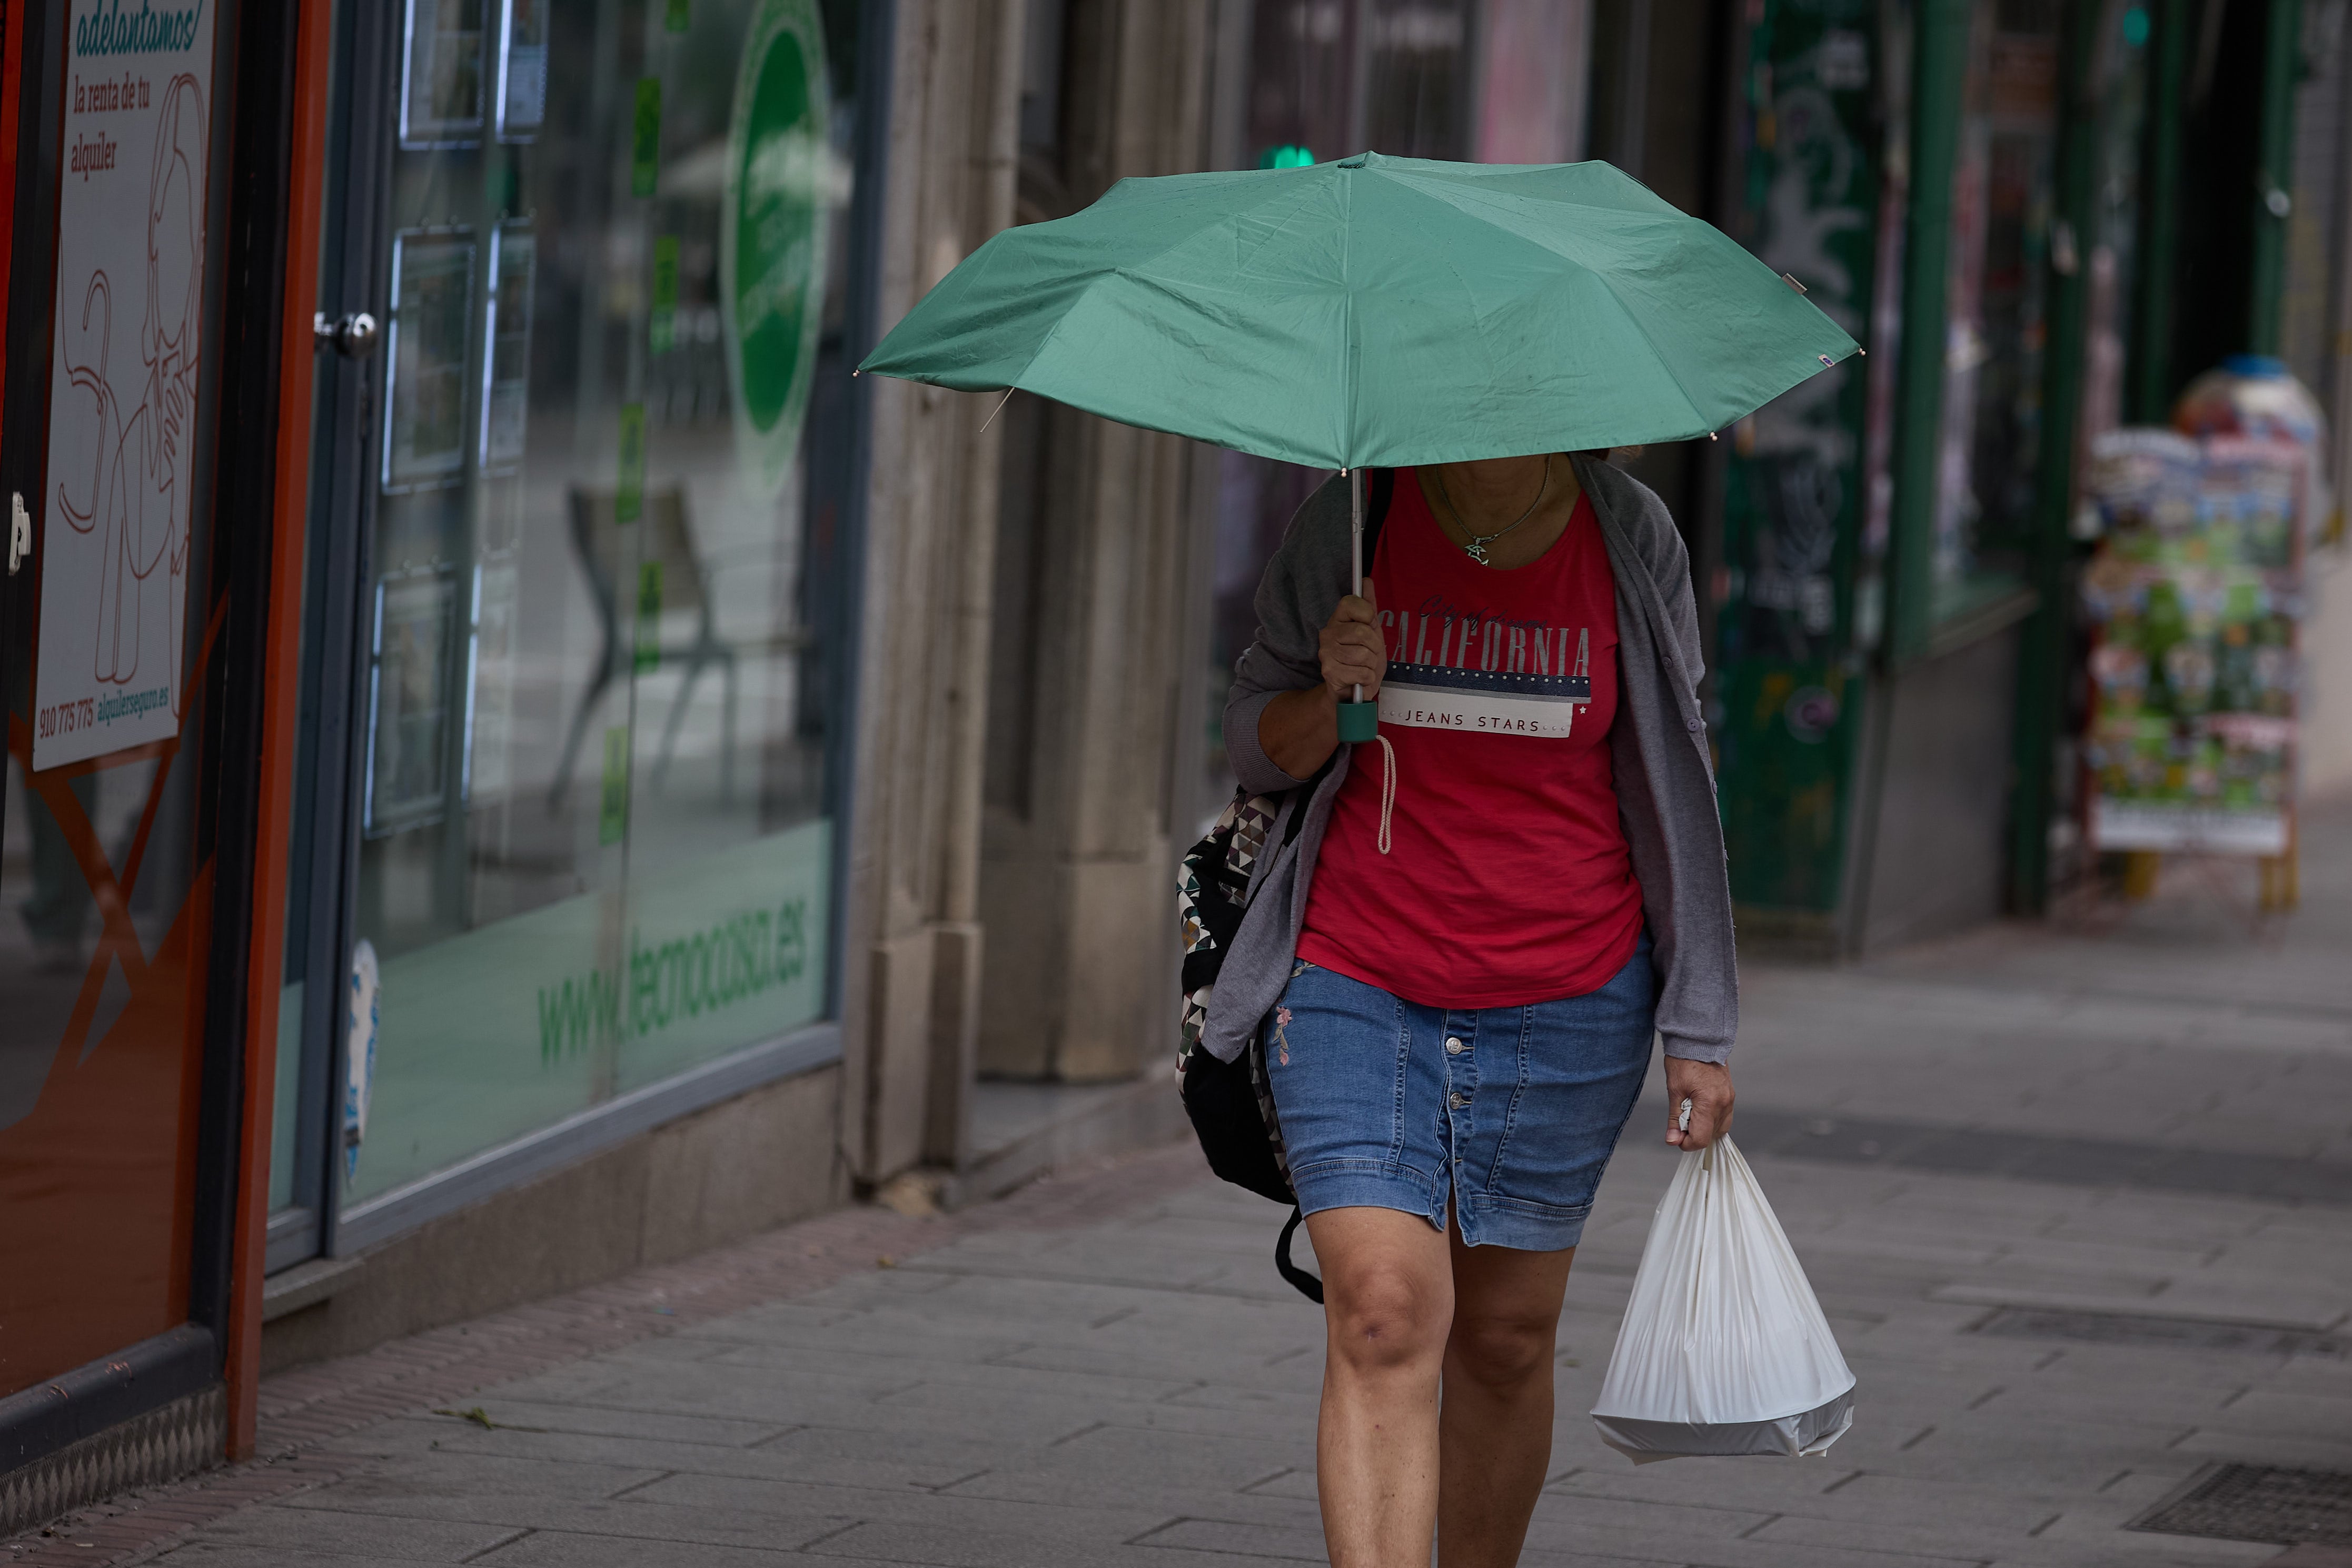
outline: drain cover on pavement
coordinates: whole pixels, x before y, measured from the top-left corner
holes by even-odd
[[[2286,1544],[2352,1545],[2352,1474],[2229,1464],[2200,1476],[2189,1489],[2126,1527],[2132,1530],[2231,1540]]]
[[[2352,1359],[2352,1339],[2341,1334],[2327,1334],[2187,1319],[2008,1307],[1979,1324],[1975,1331],[1992,1336],[2074,1341],[2122,1346],[2168,1346],[2177,1348]]]

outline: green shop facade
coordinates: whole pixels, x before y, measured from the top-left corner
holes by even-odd
[[[1742,936],[1771,948],[1842,955],[1949,931],[2003,911],[2036,912],[2081,859],[2070,835],[2079,661],[2071,611],[2079,454],[2099,429],[2163,421],[2182,384],[2231,353],[2278,353],[2295,87],[2305,68],[2303,5],[2283,0],[1748,0],[1717,42],[1724,84],[1713,216],[1870,349],[1726,432],[1675,477],[1696,489],[1701,601],[1712,606],[1710,714]]]

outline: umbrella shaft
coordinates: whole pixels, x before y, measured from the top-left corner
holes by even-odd
[[[1364,563],[1362,556],[1363,514],[1364,500],[1362,470],[1360,467],[1351,471],[1351,557],[1354,583],[1354,592],[1359,598],[1363,595],[1364,579]],[[1363,689],[1360,682],[1354,689],[1354,700],[1360,705],[1364,700]]]

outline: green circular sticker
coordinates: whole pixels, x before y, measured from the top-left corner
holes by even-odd
[[[822,28],[816,0],[765,0],[749,30],[734,97],[720,249],[722,291],[730,320],[727,339],[739,452],[748,482],[761,495],[776,494],[790,474],[805,411],[823,316],[827,224],[835,180],[829,140],[829,97]]]

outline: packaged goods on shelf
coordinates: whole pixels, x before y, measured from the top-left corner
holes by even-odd
[[[2162,429],[2110,430],[2094,443],[2087,487],[2101,525],[2097,550],[2082,575],[2081,606],[2091,626],[2091,713],[2086,739],[2088,839],[2095,849],[2192,850],[2269,856],[2286,852],[2294,806],[2297,627],[2303,610],[2301,566],[2312,507],[2308,447],[2290,440],[2232,435],[2193,439]]]

